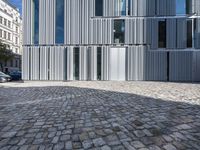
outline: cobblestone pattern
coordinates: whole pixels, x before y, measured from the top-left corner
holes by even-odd
[[[144,93],[152,91],[153,96],[149,97],[142,95],[132,94],[138,92],[136,88],[129,89],[135,86],[140,82],[130,83],[124,83],[120,82],[115,84],[114,82],[103,82],[102,85],[98,82],[90,82],[84,85],[84,82],[74,82],[70,83],[55,83],[54,86],[40,83],[40,87],[35,87],[37,83],[13,84],[1,84],[0,91],[0,150],[8,149],[15,150],[29,150],[74,149],[121,150],[125,149],[136,150],[158,150],[162,149],[167,150],[177,150],[181,149],[200,150],[200,106],[198,103],[200,93],[195,93],[196,98],[186,100],[186,96],[180,100],[180,97],[184,95],[192,89],[199,92],[199,85],[187,84],[183,84],[181,89],[178,88],[181,84],[173,84],[173,87],[167,93],[173,93],[177,92],[176,98],[179,100],[168,99],[167,95],[164,99],[155,98],[155,96],[160,97],[166,94],[165,90],[171,85],[167,83],[165,88],[163,83],[154,83],[143,83],[139,86]],[[163,88],[163,92],[155,94],[156,88]],[[90,89],[82,86],[90,86]],[[190,89],[185,89],[191,85]],[[116,86],[120,89],[115,90]],[[105,90],[96,90],[101,88]],[[80,85],[81,87],[74,87]]]

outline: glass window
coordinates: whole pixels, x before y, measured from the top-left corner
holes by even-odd
[[[186,13],[186,2],[185,4],[186,0],[176,0],[176,14],[178,15],[182,15]]]
[[[101,80],[101,65],[102,61],[101,60],[102,56],[102,52],[101,47],[97,47],[97,80]]]
[[[124,38],[125,35],[125,21],[123,20],[114,20],[114,43],[124,43],[125,39],[124,41],[125,37]]]
[[[13,67],[13,60],[10,60],[10,66]]]
[[[176,13],[177,15],[181,15],[190,14],[191,7],[192,5],[192,1],[190,0],[176,0]]]
[[[121,0],[121,15],[124,16],[126,15],[126,0]]]
[[[34,20],[34,24],[33,33],[34,33],[33,38],[34,44],[39,44],[39,0],[33,0],[34,14],[34,18],[33,16]]]
[[[3,18],[4,17],[0,16],[0,21],[1,25],[3,22]]]
[[[103,0],[95,0],[95,16],[103,16]]]
[[[2,29],[0,29],[0,37],[2,37]]]
[[[131,2],[132,1],[128,0],[128,15],[132,14],[130,13],[131,11]]]
[[[8,27],[11,28],[11,21],[8,21]]]
[[[80,53],[79,48],[74,48],[74,66],[73,64],[74,68],[73,66],[74,70],[74,78],[75,80],[79,80],[79,55]]]
[[[15,44],[18,44],[18,38],[16,36],[15,40]]]
[[[7,34],[5,30],[4,32],[4,39],[8,38],[7,37]]]
[[[64,0],[56,0],[56,35],[55,42],[58,44],[63,44],[64,42]]]
[[[18,62],[19,61],[15,60],[15,67],[18,67]]]
[[[158,37],[159,41],[158,46],[160,48],[166,48],[166,20],[162,20],[164,21],[159,21],[159,27],[158,31],[159,29]]]
[[[187,48],[191,48],[192,46],[192,20],[187,20]]]
[[[8,33],[8,40],[11,40],[11,33]]]
[[[7,23],[7,19],[4,18],[4,24],[6,27]]]

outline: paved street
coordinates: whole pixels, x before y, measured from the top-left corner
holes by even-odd
[[[0,149],[21,150],[29,150],[74,149],[121,150],[125,149],[132,150],[158,150],[162,149],[167,150],[200,150],[200,84],[180,83],[150,82],[26,82],[24,83],[6,83],[0,84]]]

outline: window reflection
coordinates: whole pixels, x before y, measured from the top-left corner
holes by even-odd
[[[33,42],[34,44],[38,44],[39,42],[39,0],[33,0],[33,6],[34,14],[33,18],[34,22],[33,20],[34,25],[33,28],[33,34],[34,32],[33,37]]]
[[[56,0],[56,37],[55,39],[57,44],[63,44],[64,42],[64,0]]]
[[[125,37],[124,39],[125,32],[125,21],[123,20],[114,20],[114,43],[124,43],[124,42]]]
[[[95,16],[103,16],[103,0],[95,0]]]

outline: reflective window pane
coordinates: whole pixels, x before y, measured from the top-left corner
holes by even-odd
[[[95,16],[103,16],[103,0],[95,0]]]
[[[56,0],[56,35],[55,40],[56,44],[63,44],[64,42],[64,0]]]
[[[190,14],[190,9],[192,5],[192,0],[176,0],[176,13],[177,15],[181,15]]]
[[[125,37],[124,38],[125,35],[125,21],[123,20],[114,20],[114,43],[124,43],[125,39],[124,41]]]
[[[39,44],[39,0],[33,0],[33,11],[34,9],[33,24],[34,24],[33,27],[33,34],[34,32],[33,37],[33,43],[35,44]]]

